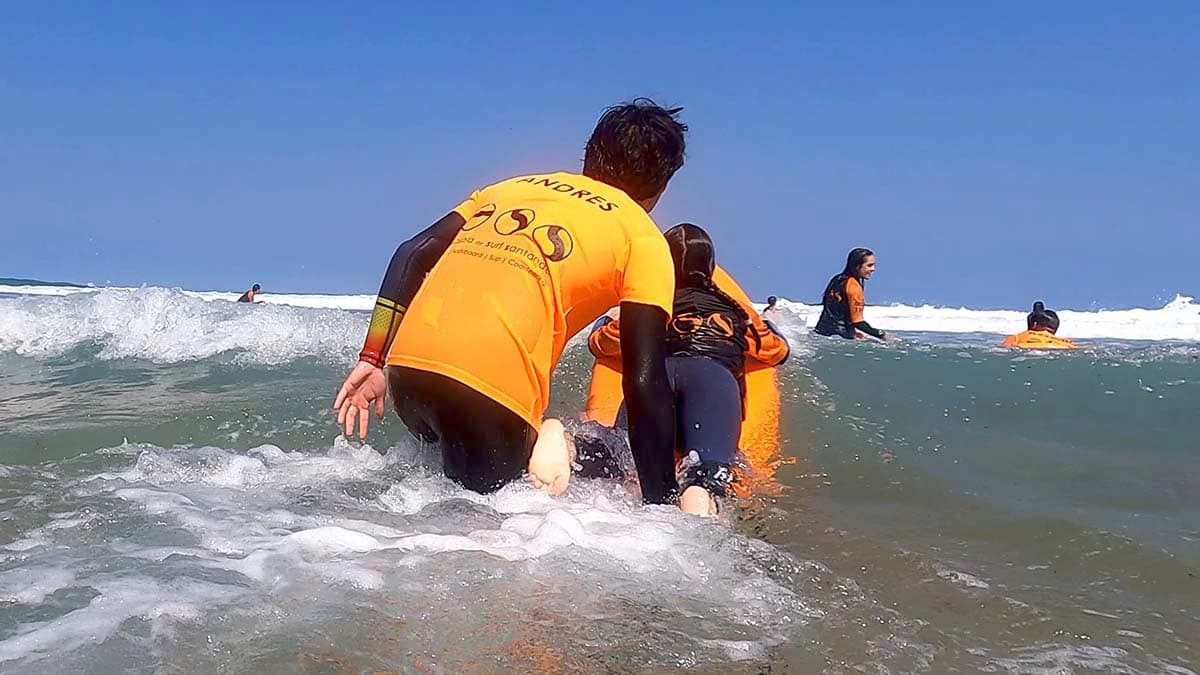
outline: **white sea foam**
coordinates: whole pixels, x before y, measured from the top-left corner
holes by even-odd
[[[36,357],[56,356],[82,345],[98,346],[100,359],[138,358],[167,363],[201,359],[227,353],[247,363],[277,364],[308,356],[349,360],[360,348],[367,320],[363,314],[339,309],[315,309],[285,305],[257,306],[207,299],[201,294],[158,288],[138,289],[106,289],[52,296],[34,296],[0,299],[0,351]]]
[[[261,292],[256,295],[256,304],[279,305],[320,309],[369,310],[374,306],[375,298],[373,294],[352,295],[330,294],[285,294]],[[127,287],[26,286],[0,286],[0,293],[33,296],[60,297],[101,293],[107,291],[141,292],[158,288],[154,287],[131,288]],[[185,296],[208,301],[221,301],[236,302],[242,292],[216,291],[198,291],[182,289],[172,289]]]
[[[78,476],[60,487],[105,516],[99,523],[81,513],[55,513],[50,522],[21,531],[23,566],[0,574],[0,600],[44,610],[42,619],[16,627],[0,640],[0,667],[31,671],[60,669],[100,648],[120,650],[140,621],[176,642],[169,653],[190,653],[187,635],[210,635],[232,646],[248,636],[293,633],[279,621],[320,624],[327,613],[357,606],[353,594],[383,612],[419,611],[420,625],[404,638],[453,663],[508,646],[493,621],[536,614],[587,627],[589,614],[624,612],[632,619],[650,611],[707,617],[684,633],[671,628],[641,637],[644,657],[670,664],[681,649],[698,663],[764,658],[768,650],[847,601],[809,597],[813,590],[834,582],[830,572],[818,564],[796,561],[763,542],[733,535],[726,527],[664,507],[642,507],[620,484],[581,480],[562,498],[551,498],[519,482],[488,496],[465,491],[425,466],[424,449],[412,444],[382,454],[338,440],[332,448],[316,453],[286,452],[270,444],[241,453],[214,447],[169,449],[148,445],[124,445],[118,455],[136,453],[136,462],[122,470]],[[54,593],[75,597],[65,608],[47,602]],[[486,625],[465,654],[461,638]],[[774,575],[814,580],[812,588]],[[625,619],[607,628],[620,636]],[[349,632],[345,645],[366,640]],[[109,537],[96,526],[125,533]],[[388,650],[388,643],[364,648]]]
[[[1167,341],[1200,341],[1200,306],[1190,297],[1179,295],[1163,307],[1155,309],[1142,308],[1087,311],[1056,309],[1062,323],[1058,334],[1068,338]],[[889,306],[869,306],[865,311],[866,319],[874,325],[890,331],[1009,334],[1025,330],[1027,310],[989,310],[924,306],[893,305]],[[781,299],[777,305],[786,312],[784,323],[793,322],[800,327],[810,329],[814,327],[821,312],[821,307]]]
[[[277,364],[304,357],[351,361],[360,347],[373,295],[261,294],[262,305],[235,304],[238,293],[151,288],[0,287],[0,292],[17,295],[0,299],[0,351],[37,357],[58,355],[84,344],[97,345],[101,359],[138,358],[171,363],[227,354],[246,363]],[[1149,341],[1200,341],[1200,307],[1190,297],[1179,296],[1161,308],[1088,311],[1060,310],[1062,336],[1074,338]],[[989,334],[1008,334],[1024,329],[1025,311],[895,305],[867,307],[867,319],[889,331]],[[792,339],[810,334],[821,308],[783,299],[775,322]]]

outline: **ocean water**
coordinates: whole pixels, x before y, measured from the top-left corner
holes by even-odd
[[[519,483],[486,497],[467,492],[438,475],[436,461],[391,414],[363,444],[341,438],[328,407],[364,336],[370,296],[266,295],[262,305],[233,304],[236,293],[8,286],[0,297],[0,671],[7,673],[215,672],[240,673],[446,672],[715,673],[1200,673],[1200,361],[1200,307],[1184,296],[1159,309],[1062,313],[1064,333],[1085,345],[1075,353],[1017,353],[996,349],[999,334],[1020,328],[1023,312],[897,306],[868,308],[868,319],[907,338],[903,345],[853,343],[810,336],[814,308],[786,301],[779,323],[793,341],[794,357],[780,370],[784,402],[782,444],[757,493],[711,522],[638,503],[627,484],[578,480],[562,498],[548,498]],[[570,416],[582,408],[590,357],[576,340],[554,376],[554,412]]]

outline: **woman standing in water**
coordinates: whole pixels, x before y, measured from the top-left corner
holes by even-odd
[[[881,340],[898,341],[898,338],[875,328],[865,321],[863,314],[865,303],[863,283],[875,272],[876,256],[870,249],[856,248],[849,253],[844,270],[832,278],[824,291],[822,301],[823,309],[815,329],[816,334],[827,336],[839,336],[850,340],[867,336]]]

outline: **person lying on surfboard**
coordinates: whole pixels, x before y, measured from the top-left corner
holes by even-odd
[[[1010,347],[1026,349],[1076,349],[1077,345],[1072,340],[1055,335],[1060,325],[1060,319],[1055,311],[1046,309],[1043,302],[1038,301],[1034,303],[1032,310],[1027,316],[1027,330],[1017,334],[1008,336],[1001,344],[1002,347]]]
[[[790,351],[786,340],[760,319],[754,307],[740,303],[714,283],[715,257],[713,242],[704,228],[686,222],[664,232],[675,268],[675,292],[671,319],[663,345],[675,409],[676,455],[680,457],[677,472],[681,510],[697,515],[716,515],[718,498],[726,495],[733,480],[744,411],[745,373],[747,356],[774,367],[785,361]],[[618,319],[600,320],[589,337],[589,348],[597,359],[615,359],[621,356],[625,315]]]

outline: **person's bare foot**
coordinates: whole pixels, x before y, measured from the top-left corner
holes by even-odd
[[[574,444],[558,419],[550,418],[544,420],[538,434],[531,456],[528,468],[529,478],[534,487],[551,495],[559,495],[566,491],[569,483],[575,451]]]
[[[689,514],[706,517],[716,517],[718,510],[716,500],[707,490],[697,485],[693,485],[687,488],[680,497],[679,505],[682,511]]]

